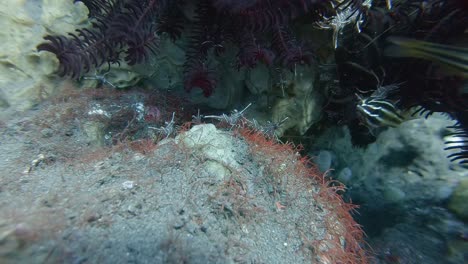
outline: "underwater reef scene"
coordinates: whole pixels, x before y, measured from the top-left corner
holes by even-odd
[[[19,1],[7,0],[0,11],[0,145],[0,263],[311,263],[330,264],[361,263],[391,264],[398,263],[467,263],[468,251],[468,0],[63,0]]]

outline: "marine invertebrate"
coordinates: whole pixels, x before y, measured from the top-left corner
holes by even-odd
[[[210,96],[215,92],[218,81],[217,70],[213,62],[224,56],[227,47],[237,49],[234,60],[231,64],[238,68],[253,68],[261,63],[273,68],[295,70],[297,65],[309,65],[314,63],[315,54],[309,44],[295,35],[295,22],[303,19],[320,27],[334,29],[333,44],[335,48],[340,94],[347,98],[365,90],[365,97],[382,85],[374,77],[377,71],[386,73],[386,79],[394,83],[405,83],[388,99],[398,103],[398,107],[405,110],[415,106],[420,106],[428,111],[445,112],[459,120],[466,116],[466,96],[460,94],[460,78],[442,73],[433,63],[412,58],[391,58],[381,55],[389,36],[398,36],[443,44],[464,34],[468,17],[465,1],[457,0],[403,1],[399,2],[362,0],[328,1],[304,0],[256,0],[252,1],[216,0],[101,0],[81,0],[90,10],[89,17],[93,27],[77,30],[67,36],[45,36],[46,42],[39,45],[37,49],[54,53],[60,62],[58,74],[78,78],[96,68],[125,61],[129,64],[136,64],[144,61],[157,51],[159,39],[165,35],[172,40],[182,42],[186,58],[183,69],[184,87],[186,91],[201,89],[204,96]],[[333,112],[345,112],[356,107],[356,101],[346,100],[329,104]],[[347,121],[355,121],[357,116],[355,110],[353,116]],[[466,131],[465,122],[460,122]],[[348,31],[346,27],[355,27]]]
[[[236,109],[233,110],[230,115],[223,114],[219,116],[210,115],[208,116],[203,117],[205,118],[209,118],[217,120],[222,121],[230,125],[231,127],[232,128],[236,126],[242,126],[245,121],[246,123],[246,120],[243,114],[251,105],[251,103],[249,103],[245,108],[240,111]]]
[[[95,80],[97,81],[99,86],[104,85],[102,84],[108,85],[113,88],[119,88],[113,84],[113,83],[108,80],[107,81],[106,75],[110,72],[106,72],[101,75],[102,74],[95,73],[94,75],[88,76],[82,76],[82,79],[85,80]]]
[[[448,136],[449,139],[445,142],[446,146],[445,150],[449,150],[454,152],[447,157],[452,161],[457,161],[461,164],[468,164],[468,122],[466,115],[464,116],[459,116],[457,119],[457,123],[453,126],[447,128],[452,129],[452,132]]]
[[[468,131],[467,114],[468,97],[463,91],[463,84],[466,80],[466,49],[454,47],[463,47],[468,23],[468,10],[465,3],[459,0],[441,1],[436,0],[424,1],[406,1],[396,2],[374,1],[368,6],[365,1],[349,0],[336,6],[336,12],[348,8],[356,13],[351,12],[341,20],[328,19],[318,24],[323,27],[332,27],[340,21],[349,21],[348,27],[354,25],[348,20],[355,16],[358,21],[364,21],[360,24],[361,34],[354,30],[345,30],[335,54],[339,83],[331,91],[339,91],[340,97],[348,100],[331,100],[325,111],[341,116],[336,119],[352,126],[353,139],[363,144],[369,143],[369,137],[362,135],[368,132],[357,125],[358,116],[351,109],[360,110],[361,100],[349,100],[356,93],[362,98],[367,98],[383,86],[384,82],[399,83],[399,88],[385,98],[403,112],[418,106],[420,114],[428,115],[433,112],[445,113],[459,122],[456,131],[464,134]],[[465,161],[468,157],[461,144],[457,144],[459,150],[455,161]],[[445,69],[446,64],[457,71],[449,71]],[[324,17],[334,18],[333,14]]]
[[[337,7],[332,3],[331,4],[334,9],[335,9],[336,13],[330,17],[326,17],[322,20],[317,23],[318,27],[324,29],[333,29],[333,45],[335,49],[338,47],[338,39],[343,30],[347,25],[354,24],[356,27],[357,32],[361,33],[361,26],[364,21],[362,17],[362,13],[360,9],[363,7],[369,8],[371,6],[372,0],[366,0],[365,2],[357,4],[358,3],[353,4],[341,5]]]
[[[39,51],[48,51],[55,54],[60,64],[58,72],[60,76],[68,75],[74,78],[78,78],[92,69],[100,67],[105,63],[112,64],[119,64],[123,59],[130,65],[142,62],[147,59],[150,53],[155,53],[157,49],[157,40],[156,29],[152,23],[154,17],[164,1],[148,0],[123,1],[119,0],[90,1],[83,1],[89,7],[92,24],[92,28],[77,29],[75,33],[69,33],[69,37],[61,36],[45,36],[44,39],[50,41],[41,44],[37,47]]]
[[[281,27],[277,24],[274,29],[273,34],[272,45],[278,54],[278,61],[281,66],[291,69],[294,69],[295,65],[300,64],[305,64],[310,65],[312,60],[312,53],[305,48],[303,44],[298,44],[296,40],[289,33],[287,28]]]
[[[90,9],[89,18],[92,24],[91,28],[78,29],[67,36],[45,36],[46,41],[38,46],[38,50],[53,52],[57,57],[60,63],[58,75],[78,78],[88,72],[105,64],[119,64],[122,60],[131,65],[146,61],[151,55],[158,53],[158,42],[161,35],[166,35],[174,41],[180,39],[183,33],[187,33],[186,48],[186,61],[184,65],[184,84],[187,91],[197,88],[202,89],[204,96],[211,96],[216,86],[216,73],[209,63],[209,58],[222,56],[226,45],[230,43],[239,48],[237,55],[237,67],[254,67],[260,62],[269,65],[274,64],[292,69],[299,63],[310,64],[312,60],[312,53],[305,43],[296,40],[291,29],[292,20],[312,13],[315,7],[319,8],[325,4],[307,0],[282,1],[278,0],[272,1],[183,0],[171,1],[141,0],[81,0]],[[193,16],[182,10],[193,8]],[[273,45],[267,44],[271,38]]]
[[[175,115],[175,111],[174,113],[173,111],[171,120],[169,122],[165,121],[165,126],[159,128],[155,127],[150,127],[148,128],[156,130],[159,134],[165,138],[167,138],[175,133],[176,131],[175,123],[174,119]]]

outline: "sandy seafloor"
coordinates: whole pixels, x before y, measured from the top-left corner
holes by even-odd
[[[333,239],[327,229],[338,234],[347,228],[333,223],[335,215],[311,197],[319,188],[307,180],[291,176],[297,159],[294,153],[288,158],[286,150],[273,157],[260,157],[253,155],[245,141],[232,135],[232,131],[216,131],[213,125],[208,126],[216,136],[204,145],[188,148],[169,138],[156,144],[151,140],[123,140],[111,146],[96,142],[100,124],[89,112],[98,102],[102,105],[110,101],[101,96],[87,97],[75,93],[42,102],[35,109],[11,116],[1,121],[0,168],[0,263],[311,263],[320,253],[312,249],[314,240]],[[221,153],[220,158],[208,154],[212,144]],[[122,97],[131,97],[136,93],[128,92]],[[225,137],[226,142],[215,142]]]

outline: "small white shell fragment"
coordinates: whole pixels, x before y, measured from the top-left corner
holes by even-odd
[[[135,184],[134,181],[126,181],[122,183],[122,184],[123,189],[127,189],[126,190],[134,188]]]

